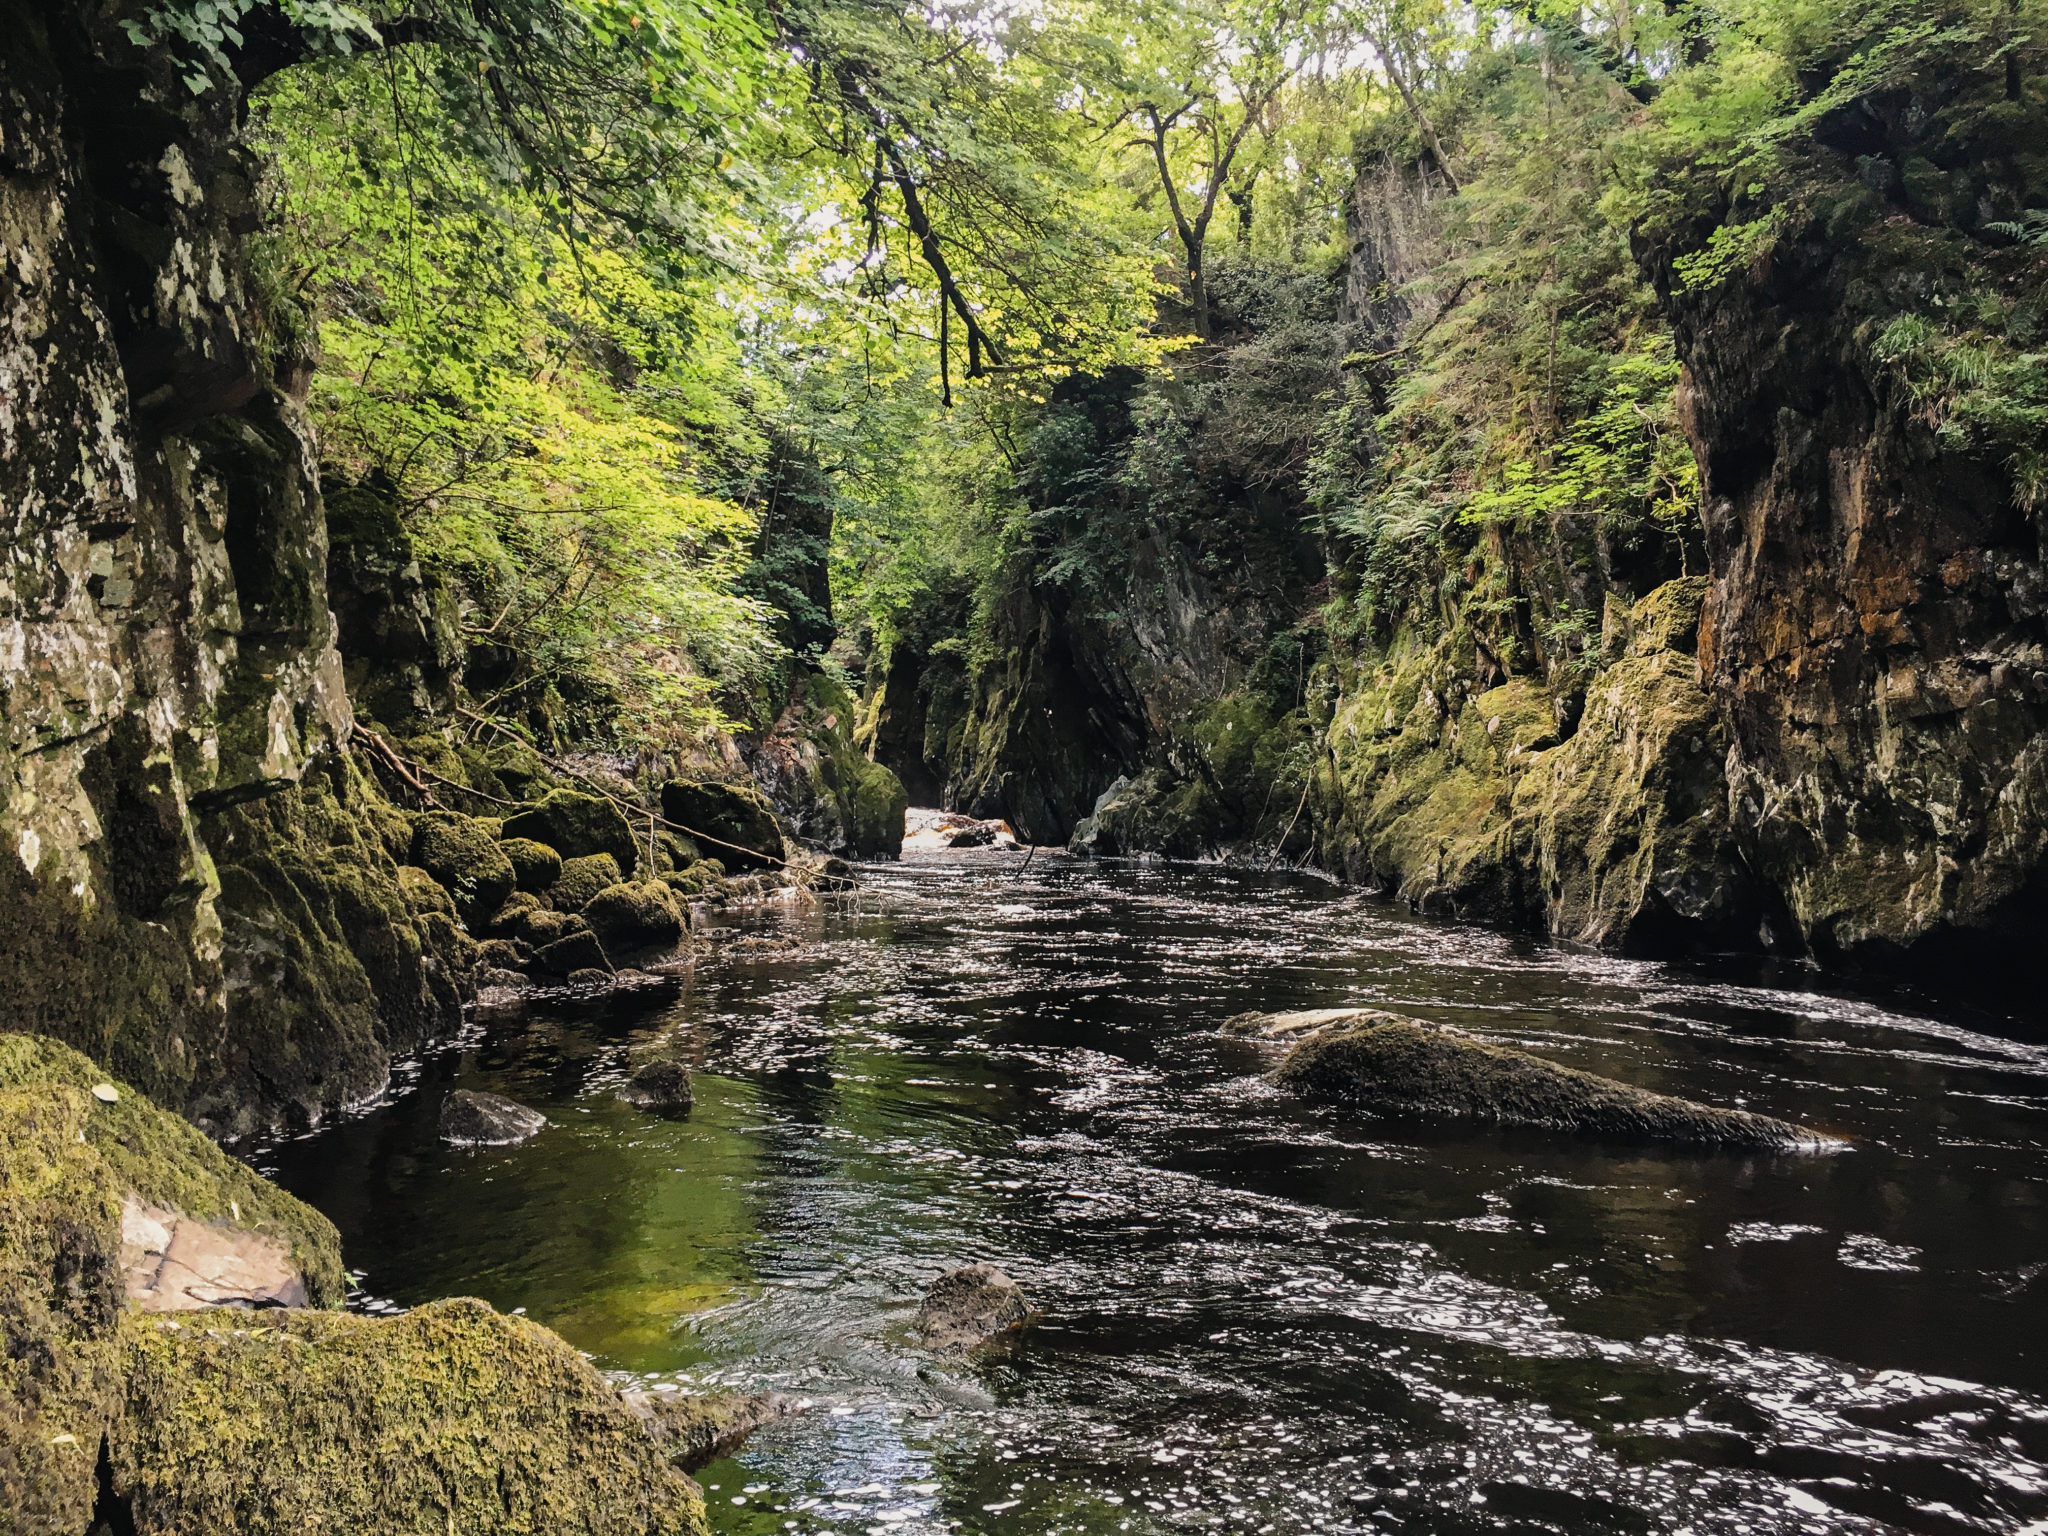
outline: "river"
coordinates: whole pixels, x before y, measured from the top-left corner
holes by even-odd
[[[856,901],[748,921],[787,943],[702,960],[677,998],[503,1019],[406,1068],[386,1103],[262,1155],[263,1169],[334,1218],[373,1306],[467,1293],[546,1322],[605,1367],[661,1386],[779,1388],[812,1405],[700,1474],[719,1532],[1138,1536],[1170,1532],[2011,1532],[2048,1519],[2048,1051],[2008,1022],[1817,986],[1806,972],[1639,963],[1428,920],[1317,880],[1192,866],[1150,868],[976,852],[868,868]],[[1695,1156],[1575,1143],[1541,1135],[1375,1123],[1301,1106],[1266,1086],[1258,1047],[1213,1032],[1235,1012],[1357,1002],[1441,1020],[1646,1086],[1789,1117],[1852,1137],[1854,1150],[1822,1157]],[[974,1366],[921,1353],[908,1327],[922,1286],[943,1269],[987,1258],[1013,1275],[1045,1316],[1008,1354]],[[512,1095],[553,1122],[525,1146],[458,1152],[434,1139],[439,1098],[457,1084]],[[668,1123],[614,1101],[628,1064],[672,1036],[699,1071],[693,1117]]]

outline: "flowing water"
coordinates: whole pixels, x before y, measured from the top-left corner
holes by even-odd
[[[679,996],[634,1010],[547,1011],[476,1027],[460,1047],[416,1063],[389,1103],[265,1155],[265,1167],[336,1220],[366,1291],[397,1305],[468,1293],[547,1322],[604,1367],[660,1386],[778,1388],[811,1405],[701,1474],[717,1530],[729,1533],[1567,1532],[2048,1531],[2048,1052],[2013,1026],[1805,988],[1796,976],[1712,972],[1573,953],[1410,916],[1368,897],[1301,879],[1196,867],[1136,868],[982,852],[874,868],[850,909],[758,919],[793,944],[703,960]],[[1691,1156],[1496,1132],[1430,1130],[1302,1107],[1264,1084],[1261,1048],[1213,1032],[1235,1012],[1348,1003],[1390,1006],[1648,1086],[1795,1118],[1854,1138],[1832,1157]],[[1045,1316],[1008,1354],[972,1364],[922,1353],[908,1327],[922,1286],[943,1269],[987,1258],[1019,1280]],[[455,1084],[516,1096],[553,1122],[523,1147],[457,1152],[435,1142],[438,1101]],[[667,1123],[614,1101],[629,1065],[672,1038],[699,1071],[694,1116]]]

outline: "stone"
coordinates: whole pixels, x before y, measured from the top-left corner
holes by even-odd
[[[518,891],[543,893],[560,878],[564,861],[561,854],[551,846],[531,838],[514,836],[501,839],[500,849],[512,865]]]
[[[914,1325],[928,1347],[949,1354],[985,1346],[1023,1328],[1036,1316],[1019,1286],[995,1266],[983,1261],[944,1273],[927,1288]]]
[[[1657,1144],[1713,1151],[1816,1152],[1843,1146],[1837,1138],[1780,1119],[1659,1094],[1481,1040],[1455,1029],[1372,1009],[1336,1009],[1287,1014],[1239,1016],[1225,1029],[1265,1040],[1294,1042],[1273,1077],[1276,1084],[1305,1098],[1359,1108],[1380,1116],[1473,1121],[1623,1142]]]
[[[415,821],[410,861],[451,893],[459,912],[471,926],[479,926],[498,910],[515,889],[514,869],[490,831],[476,820],[450,811],[428,812]]]
[[[649,1062],[640,1067],[616,1095],[621,1100],[666,1117],[680,1118],[688,1115],[693,1105],[690,1070],[685,1063],[670,1059],[662,1059]]]
[[[176,1211],[144,1202],[131,1191],[122,1200],[120,1259],[127,1301],[146,1312],[193,1311],[222,1306],[249,1308],[307,1306],[309,1292],[285,1242],[257,1233],[183,1217]]]
[[[530,1138],[548,1125],[542,1114],[503,1096],[460,1088],[450,1092],[442,1105],[438,1121],[440,1138],[451,1145],[492,1146],[516,1144]]]
[[[559,912],[576,913],[600,891],[621,883],[620,864],[611,854],[602,853],[571,858],[564,861],[562,873],[546,892],[549,904]]]
[[[490,939],[479,944],[479,985],[483,973],[491,971],[518,971],[530,962],[533,953],[530,947],[515,939]]]
[[[674,1466],[692,1473],[739,1450],[754,1430],[773,1420],[800,1412],[796,1400],[777,1392],[688,1394],[668,1391],[627,1391],[623,1396],[630,1410],[642,1416],[653,1436],[666,1452]]]
[[[559,852],[566,861],[609,854],[619,871],[630,874],[639,859],[639,842],[620,809],[609,799],[577,791],[556,789],[534,804],[505,819],[503,826],[504,837],[535,840]]]
[[[565,985],[573,989],[585,991],[600,989],[608,991],[613,990],[618,982],[616,973],[597,967],[583,967],[570,971],[564,979]]]
[[[480,992],[487,990],[523,990],[529,985],[527,977],[519,970],[487,967],[480,972],[478,980]]]
[[[494,938],[512,937],[518,933],[521,922],[527,914],[545,909],[540,897],[528,891],[515,890],[480,928],[483,935]]]
[[[673,780],[662,788],[662,815],[732,871],[779,868],[783,865],[783,838],[770,800],[760,791],[750,786],[712,781],[697,783]]]
[[[515,941],[526,944],[530,949],[537,949],[568,935],[588,930],[588,925],[579,915],[548,909],[542,909],[523,914],[513,931]]]
[[[610,953],[674,942],[685,929],[684,918],[668,885],[652,879],[642,882],[617,884],[602,890],[583,907],[580,915]]]
[[[855,724],[861,708],[843,684],[823,670],[802,673],[791,699],[750,760],[755,776],[799,840],[830,853],[857,859],[894,859],[901,854],[909,796],[893,770],[870,759],[856,743]]]
[[[566,977],[577,971],[593,969],[609,973],[612,965],[597,935],[587,930],[568,934],[536,949],[531,963],[534,970],[548,974]]]

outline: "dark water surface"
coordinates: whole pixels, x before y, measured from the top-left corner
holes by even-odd
[[[688,1388],[776,1386],[816,1404],[702,1474],[718,1529],[731,1533],[1567,1532],[2019,1531],[2048,1520],[2048,1050],[1970,1022],[1748,978],[1571,953],[1421,919],[1320,883],[1199,868],[1137,869],[980,853],[873,869],[857,909],[761,920],[795,949],[703,961],[682,997],[642,1013],[541,1014],[480,1029],[464,1047],[418,1063],[412,1093],[264,1158],[281,1181],[332,1216],[368,1291],[401,1304],[469,1293],[549,1323],[606,1368]],[[1258,1048],[1212,1033],[1234,1012],[1357,1002],[1396,1007],[1644,1085],[1799,1119],[1855,1138],[1835,1157],[1680,1156],[1515,1134],[1429,1132],[1307,1110],[1266,1087]],[[1007,1358],[973,1367],[923,1354],[907,1328],[922,1286],[943,1269],[984,1258],[1010,1271],[1047,1315]],[[552,1126],[524,1147],[458,1153],[434,1141],[440,1095],[457,1084],[509,1094],[546,1111]],[[613,1101],[629,1065],[672,1035],[699,1069],[695,1116],[668,1124]]]

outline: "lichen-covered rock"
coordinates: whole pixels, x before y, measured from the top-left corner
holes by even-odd
[[[914,1325],[928,1347],[945,1352],[959,1352],[990,1344],[1026,1326],[1036,1316],[1020,1287],[997,1267],[984,1261],[941,1274],[926,1290]]]
[[[612,968],[608,955],[596,934],[586,929],[568,933],[535,949],[531,961],[532,969],[547,974],[564,977],[579,971],[593,969],[608,974]]]
[[[601,853],[564,860],[561,874],[546,892],[547,901],[555,911],[568,914],[579,913],[586,904],[601,891],[622,882],[620,866],[611,855]]]
[[[654,871],[658,875],[685,869],[702,859],[702,852],[693,840],[673,831],[664,830],[656,832]]]
[[[624,882],[602,890],[583,906],[580,915],[610,953],[673,942],[684,930],[685,920],[669,887],[658,879],[639,882]]]
[[[500,850],[512,865],[517,889],[524,892],[538,893],[547,891],[560,877],[564,862],[560,853],[546,844],[526,837],[504,837],[499,844]]]
[[[690,1070],[684,1062],[666,1058],[644,1063],[617,1093],[618,1099],[667,1117],[680,1118],[687,1116],[693,1107],[693,1095]]]
[[[522,923],[529,914],[546,909],[541,898],[528,891],[514,891],[481,926],[480,932],[489,937],[496,938],[510,937],[519,931]]]
[[[730,869],[740,871],[782,867],[783,839],[771,802],[757,788],[715,781],[696,782],[672,781],[662,788],[662,815]]]
[[[608,799],[576,791],[557,788],[535,804],[504,819],[503,837],[527,839],[543,843],[570,861],[596,855],[609,855],[620,873],[632,873],[639,857],[638,843],[622,812]]]
[[[909,796],[893,771],[866,758],[854,742],[858,704],[842,685],[821,670],[804,674],[792,699],[754,756],[753,769],[775,806],[787,816],[796,835],[816,847],[852,858],[894,858],[900,855]]]
[[[419,817],[414,825],[411,861],[450,891],[462,916],[474,927],[487,921],[499,910],[516,886],[514,867],[489,828],[477,820],[454,812],[434,811]]]
[[[136,1536],[293,1530],[372,1531],[400,1536],[536,1536],[699,1536],[705,1529],[701,1496],[645,1421],[583,1357],[547,1329],[471,1300],[437,1301],[395,1318],[295,1312],[252,1314],[233,1329],[205,1329],[134,1317],[120,1331],[127,1406],[121,1433],[111,1447],[111,1491],[131,1511]]]
[[[528,1140],[548,1125],[544,1115],[501,1095],[457,1088],[446,1096],[437,1119],[440,1139],[454,1145],[479,1146],[509,1145]]]
[[[1816,1131],[1778,1119],[1659,1094],[1482,1041],[1463,1032],[1371,1009],[1255,1016],[1233,1022],[1241,1032],[1269,1039],[1296,1039],[1274,1082],[1304,1097],[1361,1107],[1375,1114],[1469,1120],[1613,1140],[1709,1149],[1781,1152],[1817,1151],[1838,1143]]]

